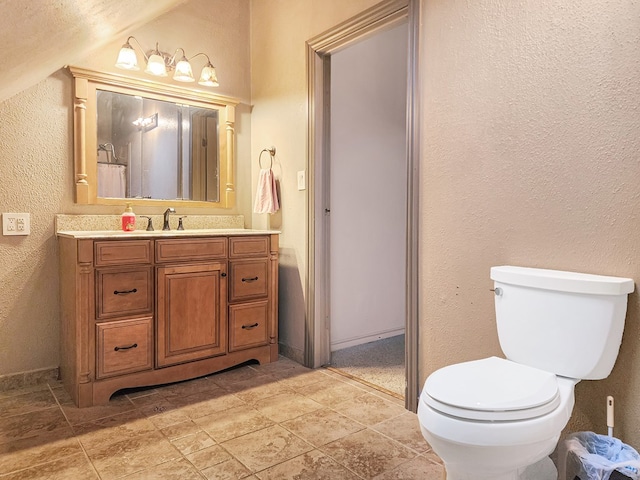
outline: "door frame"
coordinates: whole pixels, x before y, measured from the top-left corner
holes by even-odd
[[[382,29],[387,29],[407,21],[408,26],[407,115],[407,140],[406,159],[407,163],[406,240],[405,359],[406,384],[405,407],[416,412],[419,392],[418,363],[418,268],[419,142],[418,119],[419,107],[418,80],[418,57],[420,0],[386,0],[306,42],[307,44],[308,114],[308,211],[307,232],[308,236],[306,292],[307,304],[305,328],[305,365],[314,369],[330,362],[329,309],[329,235],[327,218],[329,191],[329,134],[330,56],[351,43]]]

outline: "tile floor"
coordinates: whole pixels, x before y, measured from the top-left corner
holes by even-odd
[[[255,479],[397,480],[402,479],[443,480],[444,468],[421,436],[416,415],[403,409],[403,402],[328,370],[309,370],[282,356],[278,362],[262,366],[250,365],[186,382],[128,392],[114,396],[106,406],[77,409],[59,383],[0,393],[0,478],[37,480],[98,479]]]

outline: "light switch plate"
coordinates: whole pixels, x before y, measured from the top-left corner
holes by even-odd
[[[3,235],[7,236],[18,235],[30,235],[30,213],[3,213],[2,215]]]
[[[306,189],[306,174],[305,170],[303,170],[297,172],[297,189],[301,191]]]

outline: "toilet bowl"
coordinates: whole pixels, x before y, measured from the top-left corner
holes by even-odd
[[[423,436],[445,463],[448,480],[516,480],[526,467],[540,461],[554,450],[561,431],[569,420],[574,403],[574,388],[578,380],[555,376],[546,372],[495,357],[454,365],[439,370],[425,384],[418,409],[418,416]]]
[[[491,277],[495,283],[496,319],[500,344],[507,358],[492,357],[447,366],[434,372],[427,378],[419,400],[418,416],[423,436],[444,462],[448,480],[515,480],[534,478],[538,480],[556,480],[557,474],[548,457],[555,447],[573,409],[575,385],[582,379],[599,379],[608,376],[616,359],[622,335],[627,297],[634,287],[631,279],[508,266],[491,268]],[[531,473],[539,465],[541,473]]]

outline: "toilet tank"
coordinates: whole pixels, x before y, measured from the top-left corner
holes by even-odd
[[[514,362],[535,367],[559,375],[579,379],[601,379],[609,376],[617,357],[622,337],[627,306],[627,297],[634,289],[634,283],[631,279],[552,270],[511,266],[492,267],[490,277],[494,280],[496,320],[500,345],[506,357]]]

